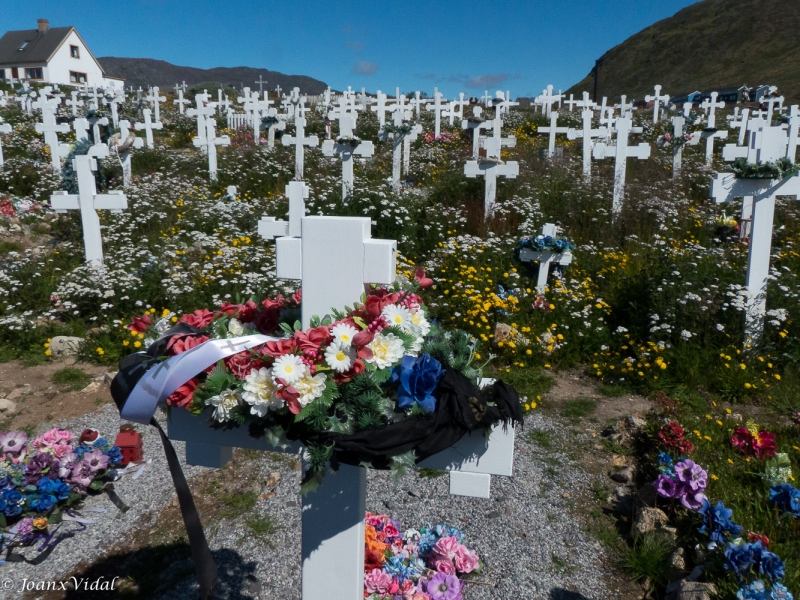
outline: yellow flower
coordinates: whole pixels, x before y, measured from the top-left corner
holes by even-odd
[[[122,344],[124,345],[122,346],[127,346],[129,345],[129,341],[127,340],[123,340]]]
[[[712,442],[712,438],[706,435],[707,436],[703,436],[703,440],[704,439],[710,442],[711,440]]]
[[[719,477],[714,474],[710,474],[710,476],[714,481],[715,479],[715,481],[719,479]]]
[[[732,413],[731,409],[727,408],[725,410],[727,414],[731,414]]]
[[[526,352],[527,355],[531,355],[532,354],[532,350],[531,349],[527,349]]]
[[[137,348],[141,347],[142,343],[137,340],[138,341],[134,342],[134,347]]]
[[[718,419],[715,421],[717,425],[722,426],[723,424],[724,423],[720,420]]]
[[[546,364],[545,363],[544,368],[549,369],[551,368],[551,365],[550,364]]]
[[[39,530],[43,530],[47,528],[48,523],[48,519],[45,517],[39,517],[34,519],[33,520],[33,528]]]
[[[102,356],[103,354],[104,356],[104,350],[100,347],[99,346],[96,350],[97,353]]]
[[[746,365],[744,363],[740,363],[740,365],[739,365],[741,370],[745,370],[746,369]]]
[[[171,320],[173,323],[178,321],[178,317],[177,316],[173,316],[171,319]]]
[[[727,458],[728,463],[731,464],[735,464],[733,460],[729,458],[728,460]]]
[[[50,356],[52,353],[50,349],[48,349],[44,351],[45,356]]]
[[[749,389],[753,386],[749,383],[745,383],[744,386],[747,389]]]

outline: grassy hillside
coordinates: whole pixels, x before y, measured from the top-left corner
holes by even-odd
[[[603,55],[598,82],[598,96],[618,97],[621,93],[639,99],[652,92],[654,84],[661,84],[665,93],[672,95],[715,87],[768,84],[777,86],[790,103],[800,102],[800,0],[704,0],[682,10],[670,18],[660,21],[636,34]],[[570,93],[593,92],[594,78],[591,69],[587,77],[566,92]]]

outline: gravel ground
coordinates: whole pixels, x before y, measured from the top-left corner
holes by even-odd
[[[621,595],[617,589],[609,589],[604,580],[604,555],[601,545],[583,532],[574,515],[574,507],[588,489],[591,479],[555,449],[545,451],[527,440],[530,430],[550,430],[555,448],[567,447],[575,441],[560,425],[538,412],[526,417],[525,432],[517,436],[514,477],[493,477],[490,500],[449,496],[447,476],[423,478],[413,473],[396,482],[385,472],[369,471],[367,510],[391,514],[407,528],[442,522],[464,529],[466,545],[475,549],[486,564],[483,574],[464,592],[467,600],[513,598],[558,600],[611,599]],[[270,454],[245,473],[260,480],[272,479],[271,493],[260,496],[254,511],[260,516],[268,515],[278,528],[274,533],[257,537],[246,523],[252,512],[235,519],[206,523],[208,537],[220,571],[220,598],[300,599],[300,520],[299,473],[285,457]],[[40,565],[8,564],[0,568],[0,579],[62,580],[72,575],[76,565],[85,560],[100,561],[106,550],[135,528],[150,526],[156,514],[174,497],[172,484],[157,432],[144,427],[145,457],[153,460],[138,482],[126,477],[116,484],[119,495],[133,508],[126,513],[119,512],[105,496],[90,498],[86,506],[107,509],[104,513],[84,513],[98,522],[60,545],[50,558]],[[108,435],[118,430],[119,418],[112,404],[101,411],[60,425],[79,430],[89,425]],[[164,590],[155,595],[165,600],[195,598],[197,587],[191,576]],[[207,471],[200,467],[187,467],[187,478]],[[171,563],[170,570],[192,567]],[[183,456],[183,444],[175,443],[179,456]]]

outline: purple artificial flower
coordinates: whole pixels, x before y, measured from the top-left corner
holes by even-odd
[[[678,487],[676,481],[672,478],[664,474],[660,474],[657,479],[655,485],[657,493],[663,497],[672,498],[676,497]]]
[[[432,600],[464,600],[461,591],[461,583],[455,575],[450,575],[440,572],[432,577],[427,583],[426,591]]]
[[[80,460],[77,454],[71,452],[59,460],[58,460],[54,469],[57,473],[59,478],[65,480],[69,478],[74,467]]]
[[[74,484],[83,488],[87,488],[92,482],[95,476],[95,472],[83,461],[75,465],[72,470],[69,477],[69,481]]]
[[[702,491],[696,492],[687,487],[683,487],[679,493],[681,504],[688,509],[696,512],[700,510],[706,500],[706,496]]]
[[[17,454],[23,449],[28,439],[27,433],[20,431],[15,431],[17,432],[0,433],[0,445],[3,453]]]
[[[82,462],[87,465],[93,471],[108,469],[109,457],[100,450],[96,450],[84,454]]]
[[[701,492],[707,487],[707,472],[689,458],[684,461],[680,462],[675,465],[675,472],[678,480],[690,489],[693,493]]]
[[[27,484],[36,484],[53,465],[53,456],[46,452],[39,452],[31,458],[25,466],[25,473],[24,482]]]
[[[24,539],[28,536],[32,534],[33,530],[33,517],[25,517],[18,523],[17,528],[17,533]]]

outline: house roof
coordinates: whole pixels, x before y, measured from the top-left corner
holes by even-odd
[[[8,31],[0,39],[0,65],[7,64],[46,63],[74,29],[73,27],[54,27],[41,32],[36,29]]]

